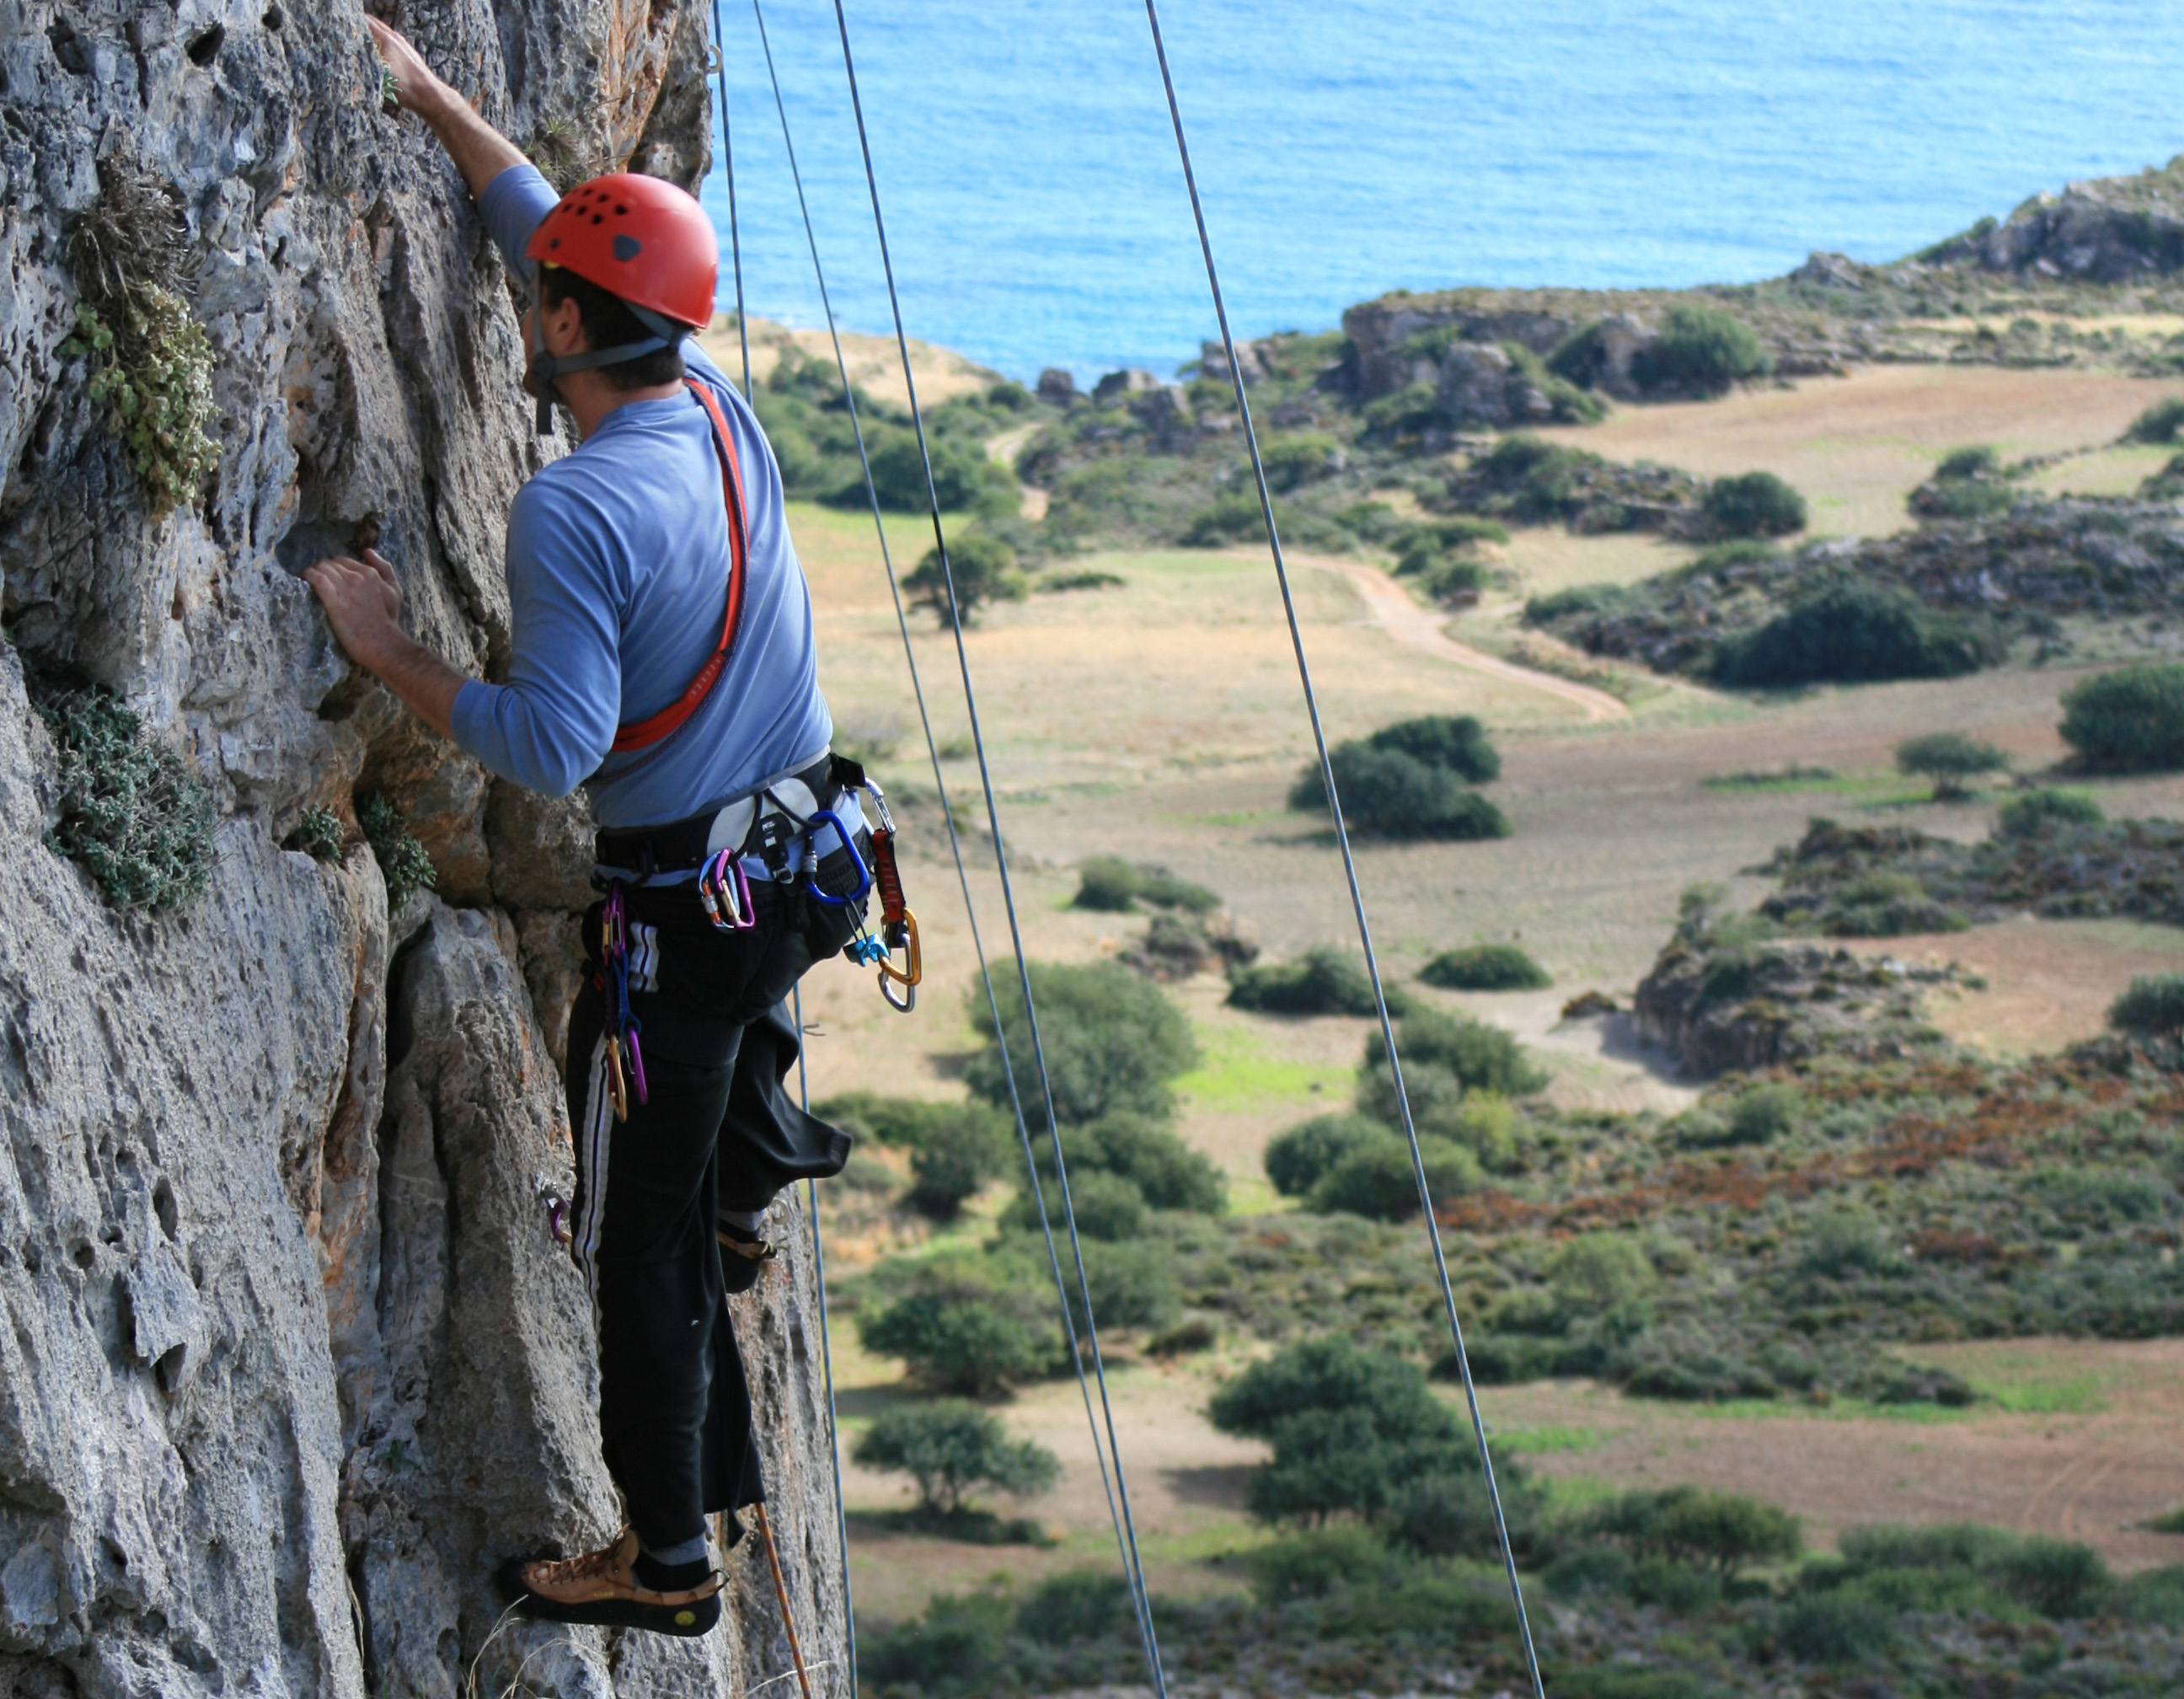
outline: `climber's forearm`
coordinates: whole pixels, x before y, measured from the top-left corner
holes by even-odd
[[[382,58],[393,75],[396,98],[402,106],[423,120],[436,135],[460,170],[474,198],[482,196],[487,185],[509,168],[525,163],[525,155],[490,125],[458,91],[432,72],[405,38],[377,19],[366,19]]]
[[[405,636],[398,633],[368,660],[358,658],[410,710],[445,738],[453,739],[453,716],[455,699],[467,679],[434,653]]]

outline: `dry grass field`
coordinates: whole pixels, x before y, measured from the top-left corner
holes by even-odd
[[[1504,760],[1493,794],[1516,828],[1500,843],[1361,845],[1360,874],[1384,964],[1406,980],[1435,950],[1472,941],[1518,939],[1556,976],[1552,991],[1505,996],[1426,994],[1504,1023],[1536,1048],[1565,1104],[1674,1110],[1692,1090],[1613,1023],[1558,1024],[1562,1000],[1591,987],[1624,998],[1661,948],[1685,888],[1712,880],[1758,895],[1751,870],[1820,814],[1976,838],[1992,826],[1993,799],[1940,806],[1892,770],[1892,746],[1914,732],[1956,728],[1996,741],[2035,775],[2060,759],[2058,699],[2076,672],[2020,669],[1755,702],[1680,684],[1616,699],[1502,662],[1514,601],[1440,627],[1372,565],[1294,561],[1299,612],[1330,737],[1355,736],[1407,715],[1472,712],[1488,723]],[[1071,909],[1075,863],[1095,853],[1160,863],[1215,890],[1273,957],[1352,937],[1348,900],[1329,834],[1282,801],[1312,748],[1277,591],[1263,553],[1173,550],[1090,558],[1122,588],[1033,597],[987,613],[967,638],[1028,950],[1039,959],[1086,960],[1116,951],[1139,921]],[[2184,1345],[1937,1347],[1968,1379],[2008,1393],[1975,1414],[1923,1423],[1825,1410],[1712,1412],[1627,1399],[1586,1384],[1547,1384],[1490,1394],[1491,1418],[1575,1493],[1591,1483],[1697,1479],[1788,1503],[1822,1535],[1857,1519],[1973,1518],[2086,1540],[2125,1567],[2184,1557],[2184,1543],[2126,1526],[2184,1501]],[[2102,373],[1903,367],[1758,391],[1710,405],[1621,409],[1599,427],[1553,433],[1620,459],[1650,458],[1705,474],[1771,468],[1806,492],[1821,533],[1885,532],[1902,525],[1905,497],[1949,447],[1986,441],[2013,455],[2068,454],[2040,476],[2051,490],[2128,487],[2161,454],[2109,446],[2159,387]],[[976,963],[938,811],[923,804],[906,850],[929,977],[914,1017],[887,1012],[863,972],[831,965],[806,983],[812,1087],[951,1096],[974,1036],[963,1009]],[[1958,1040],[2013,1056],[2089,1036],[2132,974],[2184,968],[2184,934],[2131,923],[2025,922],[1871,947],[1958,961],[1987,982],[1930,1011]],[[1212,977],[1180,989],[1205,1055],[1184,1085],[1182,1131],[1227,1169],[1240,1206],[1272,1208],[1258,1158],[1271,1134],[1347,1095],[1366,1022],[1270,1019],[1227,1010]],[[1158,1586],[1207,1585],[1202,1557],[1257,1537],[1239,1508],[1253,1448],[1213,1433],[1200,1413],[1220,1358],[1185,1368],[1126,1367],[1115,1386],[1134,1502]],[[850,1473],[860,1607],[893,1615],[936,1587],[1098,1561],[1113,1550],[1075,1385],[1054,1384],[1019,1396],[1007,1419],[1066,1459],[1065,1485],[1035,1507],[1061,1542],[1042,1552],[963,1546],[888,1531],[870,1515],[900,1501],[894,1482]],[[893,605],[866,518],[805,508],[794,526],[811,583],[828,695],[846,735],[894,749],[879,770],[902,792],[933,791]],[[916,609],[909,623],[952,801],[969,822],[970,889],[988,951],[1009,953],[952,641]],[[1689,552],[1649,539],[1520,532],[1506,552],[1520,593],[1661,570]],[[891,1398],[897,1370],[835,1340],[851,1425]],[[2098,783],[2109,813],[2179,815],[2184,777]],[[1707,779],[1798,765],[1834,773],[1802,788],[1708,787]],[[889,522],[895,567],[907,571],[931,541],[922,521]]]

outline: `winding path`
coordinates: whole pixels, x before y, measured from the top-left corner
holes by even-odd
[[[1630,720],[1630,706],[1607,692],[1513,663],[1455,641],[1442,630],[1444,614],[1418,606],[1404,588],[1380,569],[1359,563],[1319,559],[1306,563],[1347,577],[1377,624],[1398,643],[1474,671],[1504,678],[1560,698],[1580,709],[1590,721]]]

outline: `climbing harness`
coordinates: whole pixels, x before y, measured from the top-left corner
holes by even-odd
[[[630,1008],[628,927],[624,898],[625,881],[611,881],[601,910],[599,971],[593,983],[604,998],[606,1027],[604,1036],[607,1084],[617,1120],[627,1121],[630,1089],[633,1087],[637,1100],[641,1106],[649,1100],[640,1040],[641,1023]]]
[[[1145,0],[1146,14],[1192,209],[1235,401],[1250,454],[1266,530],[1336,836],[1412,1160],[1416,1184],[1492,1510],[1535,1699],[1546,1699],[1545,1689],[1468,1354],[1416,1125],[1397,1055],[1396,1037],[1343,814],[1279,533],[1268,481],[1251,413],[1162,32],[1156,0]]]

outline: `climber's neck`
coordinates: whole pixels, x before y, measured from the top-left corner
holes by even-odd
[[[672,398],[681,393],[683,387],[678,381],[634,389],[616,387],[594,370],[561,374],[554,382],[577,428],[580,440],[588,441],[605,417],[616,409],[631,403]]]

